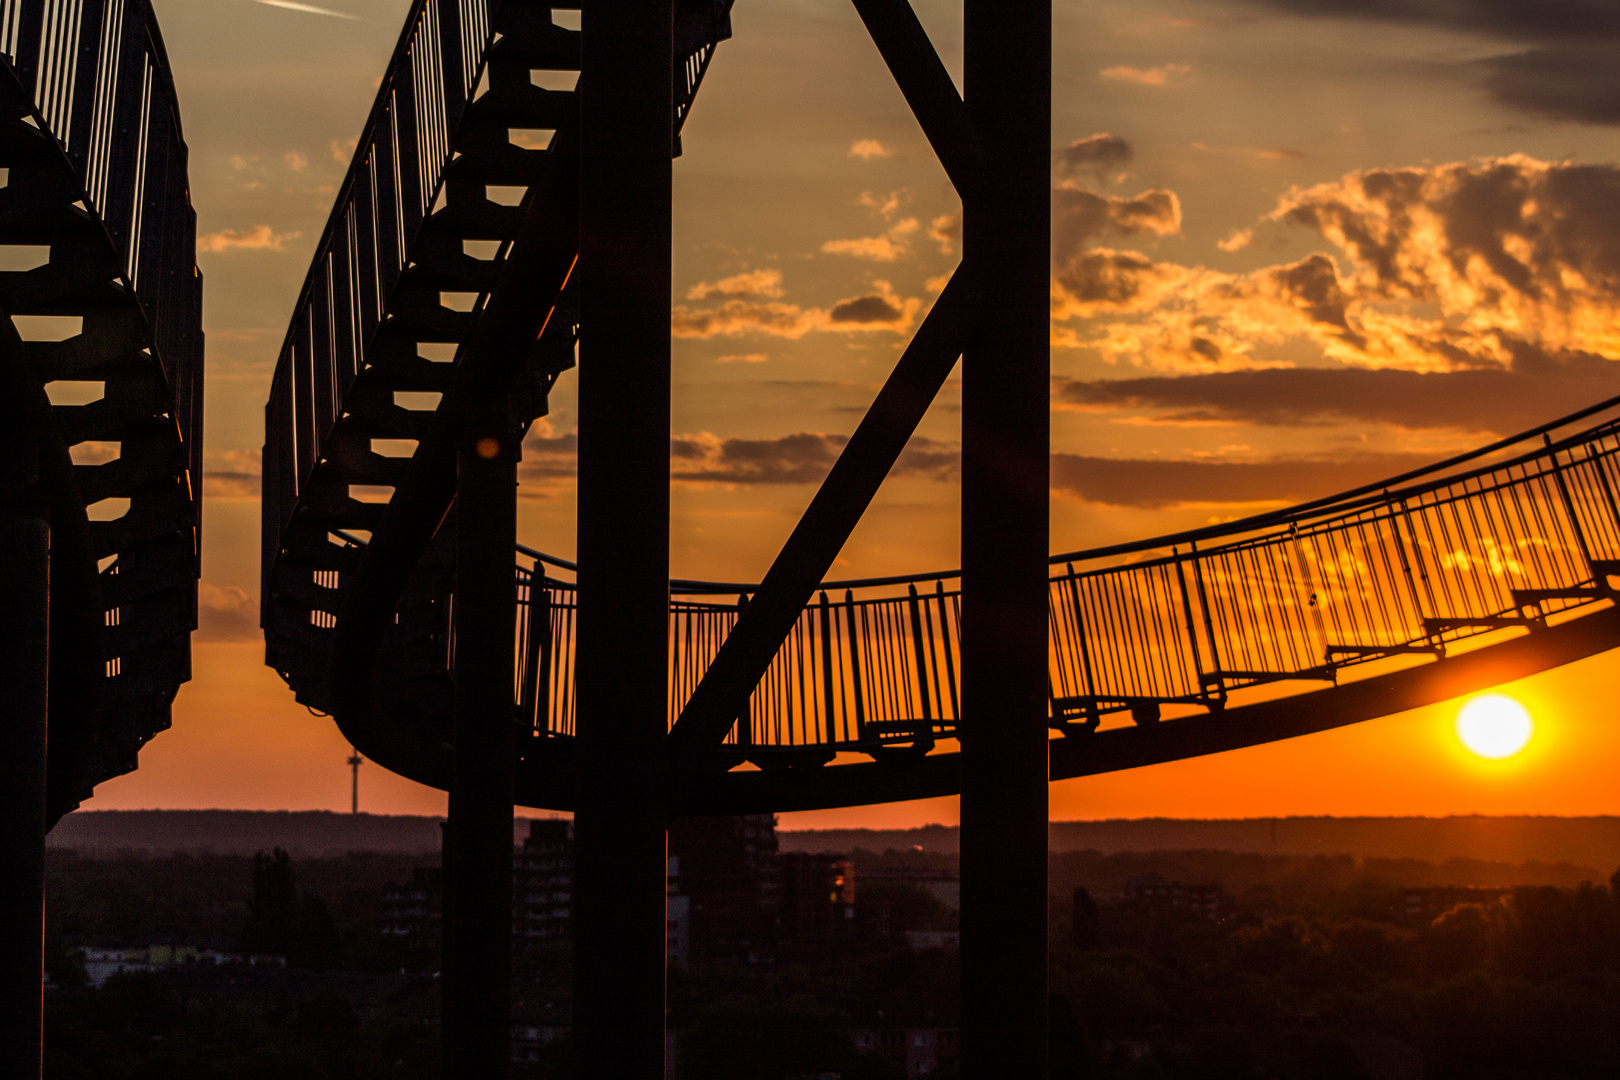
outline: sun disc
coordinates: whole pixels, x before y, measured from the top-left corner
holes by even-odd
[[[1459,740],[1473,753],[1483,758],[1498,760],[1510,757],[1522,750],[1533,734],[1534,726],[1529,713],[1522,704],[1513,698],[1498,694],[1486,694],[1471,699],[1459,710],[1456,721],[1456,730]]]

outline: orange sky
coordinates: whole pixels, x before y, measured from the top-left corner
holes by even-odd
[[[1462,749],[1453,732],[1456,704],[1432,707],[1313,736],[1220,755],[1060,783],[1050,789],[1053,819],[1162,816],[1187,817],[1396,814],[1511,813],[1586,815],[1620,812],[1612,773],[1620,754],[1620,732],[1612,690],[1618,665],[1612,653],[1502,687],[1528,706],[1536,722],[1535,734],[1525,751],[1503,762],[1487,762]],[[330,721],[307,713],[263,663],[256,644],[207,644],[196,647],[194,680],[182,692],[173,727],[143,751],[139,772],[104,783],[87,808],[347,809],[349,793],[348,747]],[[781,816],[783,827],[902,827],[957,820],[954,798]],[[362,809],[377,813],[443,813],[444,795],[371,767],[362,769]]]
[[[1500,5],[1414,2],[1399,23],[1315,17],[1304,0],[1104,0],[1056,6],[1054,95],[1053,550],[1106,544],[1231,518],[1397,471],[1620,392],[1620,118],[1578,67],[1544,64],[1528,84],[1522,59],[1555,60],[1564,38]],[[761,574],[953,264],[956,201],[850,7],[821,0],[736,0],[734,40],[722,46],[687,127],[676,177],[674,436],[685,475],[673,493],[672,559],[677,575],[745,580]],[[104,784],[88,807],[345,808],[347,747],[329,721],[308,715],[258,659],[258,457],[267,384],[290,311],[408,0],[329,0],[340,19],[243,0],[155,0],[173,63],[189,143],[209,346],[202,624],[172,729],[146,748],[139,773]],[[1540,725],[1529,750],[1511,762],[1486,766],[1457,748],[1448,706],[1226,756],[1055,785],[1053,817],[1620,812],[1604,766],[1614,760],[1613,658],[1600,657],[1517,687]],[[839,576],[937,569],[957,564],[957,388],[950,384],[922,425],[915,458],[886,487],[838,561]],[[571,555],[573,381],[566,374],[526,445],[519,527],[526,543]],[[942,801],[788,817],[786,824],[917,824],[955,819]],[[439,812],[444,798],[369,767],[362,776],[363,806],[378,812]],[[948,0],[914,2],[949,68],[959,70],[958,6]],[[860,297],[883,318],[858,325],[835,317],[839,303]]]

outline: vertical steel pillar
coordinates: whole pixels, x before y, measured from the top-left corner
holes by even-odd
[[[668,567],[673,38],[673,0],[592,0],[582,12],[580,240],[581,322],[579,373],[577,736],[574,1028],[581,1077],[650,1080],[664,1075],[664,1031]]]
[[[516,497],[519,434],[502,387],[472,385],[463,396],[463,437],[458,452],[456,583],[454,602],[455,663],[454,756],[448,833],[450,858],[445,873],[449,963],[443,991],[449,995],[444,1043],[445,1074],[453,1080],[493,1080],[511,1075],[512,879],[514,772],[514,688]]]
[[[5,392],[0,404],[0,459],[6,466],[0,478],[0,573],[4,580],[5,600],[0,606],[0,735],[6,742],[0,758],[0,863],[6,867],[0,882],[0,1076],[37,1079],[42,1069],[42,979],[46,810],[50,513],[40,488],[38,435],[23,404],[28,399],[15,378],[0,379]],[[10,365],[13,357],[0,352],[0,361]]]
[[[977,264],[984,282],[984,314],[963,358],[962,619],[961,975],[963,983],[962,1072],[970,1080],[1044,1080],[1047,1073],[1047,554],[1048,550],[1051,0],[964,0],[964,99],[979,137],[986,167],[984,184],[964,194],[963,255]]]

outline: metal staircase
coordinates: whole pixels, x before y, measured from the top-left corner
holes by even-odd
[[[443,670],[442,603],[455,529],[442,479],[415,484],[416,501],[395,498],[413,463],[424,466],[449,440],[444,396],[452,392],[458,357],[471,339],[528,211],[542,221],[567,221],[573,206],[548,206],[532,192],[548,174],[574,169],[580,34],[561,25],[571,7],[514,0],[420,0],[414,5],[320,245],[279,361],[266,414],[262,615],[269,663],[285,677],[302,703],[327,712],[333,708],[331,666],[338,616],[364,540],[378,531],[391,503],[436,529],[398,599],[391,659],[400,675],[389,691],[425,731],[447,721],[449,687]],[[523,427],[546,413],[548,392],[558,375],[573,364],[578,301],[566,287],[555,312],[541,311],[511,407]],[[729,0],[701,0],[682,7],[677,30],[686,58],[677,75],[675,124],[683,123],[718,42],[729,35]]]
[[[203,359],[201,280],[195,261],[195,222],[187,179],[187,152],[161,36],[147,0],[4,0],[0,5],[0,310],[6,316],[0,346],[14,408],[40,431],[40,483],[50,508],[49,822],[72,809],[101,781],[135,769],[139,747],[169,724],[171,701],[190,673],[189,634],[196,624],[196,584],[199,566]]]

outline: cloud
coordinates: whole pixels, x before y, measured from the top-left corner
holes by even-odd
[[[362,21],[359,16],[301,3],[290,0],[253,0],[257,3],[302,13],[314,14],[348,20]]]
[[[805,432],[774,439],[719,438],[707,433],[676,438],[671,441],[672,479],[683,482],[749,485],[810,484],[822,481],[849,440],[845,435]],[[912,437],[889,476],[922,476],[938,480],[953,479],[959,471],[960,453],[955,446],[918,436]]]
[[[1142,69],[1130,66],[1116,66],[1103,69],[1098,73],[1102,79],[1155,87],[1166,85],[1172,75],[1185,74],[1191,70],[1191,66],[1182,64],[1166,64],[1154,68]]]
[[[769,358],[767,354],[761,353],[750,353],[746,354],[723,355],[715,359],[717,363],[742,362],[755,364],[767,362]]]
[[[693,309],[678,304],[672,311],[672,333],[675,337],[700,339],[756,333],[796,340],[825,322],[825,313],[791,304],[730,299],[713,308]]]
[[[258,500],[261,496],[262,453],[257,450],[241,451],[206,451],[203,469],[203,493],[205,498],[217,500]]]
[[[830,328],[882,329],[903,332],[909,329],[921,307],[920,299],[898,297],[887,282],[879,281],[874,283],[878,291],[841,301],[833,306],[826,316]]]
[[[1515,46],[1512,52],[1467,64],[1464,69],[1480,72],[1486,90],[1503,105],[1561,119],[1608,125],[1620,123],[1620,68],[1615,63],[1614,41],[1620,40],[1620,6],[1598,0],[1540,0],[1518,3],[1505,0],[1322,0],[1250,0],[1255,4],[1295,15],[1434,26],[1495,37]]]
[[[298,231],[280,233],[273,231],[270,226],[261,224],[242,231],[227,229],[197,237],[196,244],[198,252],[220,252],[232,249],[259,250],[283,252],[287,242],[298,239],[302,233]]]
[[[713,286],[701,285],[692,290],[701,298],[725,297],[719,305],[701,309],[679,304],[672,309],[672,334],[677,337],[700,339],[757,334],[796,340],[813,331],[907,333],[922,308],[922,299],[897,296],[887,281],[874,282],[875,291],[836,302],[830,309],[810,308],[777,300],[756,298],[759,294],[728,293],[719,289],[729,282],[751,279],[753,275],[741,275]],[[766,271],[774,276],[767,287],[779,290],[780,275],[775,271]]]
[[[307,168],[309,161],[307,155],[296,151],[288,151],[284,156],[284,163],[292,172],[301,172]]]
[[[845,255],[882,262],[896,262],[910,254],[909,240],[920,228],[917,218],[905,218],[879,236],[829,240],[820,247],[823,253]]]
[[[1052,490],[1095,504],[1153,509],[1181,506],[1266,504],[1285,505],[1346,490],[1431,463],[1432,459],[1422,455],[1373,455],[1347,460],[1326,461],[1295,459],[1249,462],[1136,459],[1109,459],[1066,454],[1051,455],[1050,482]]]
[[[1169,370],[1206,371],[1283,365],[1282,354],[1264,358],[1260,346],[1294,349],[1303,342],[1343,365],[1434,371],[1511,367],[1527,354],[1584,354],[1620,360],[1620,168],[1544,162],[1517,155],[1423,167],[1366,170],[1285,193],[1267,219],[1310,229],[1338,249],[1237,275],[1154,261],[1139,253],[1083,246],[1103,230],[1127,231],[1134,217],[1075,195],[1054,232],[1054,319],[1060,321],[1116,315],[1107,325],[1055,330],[1057,344],[1090,346],[1112,360]],[[1162,214],[1147,230],[1158,233],[1169,225]]]
[[[1512,0],[1250,0],[1255,3],[1295,15],[1436,25],[1521,39],[1620,37],[1620,8],[1600,0],[1537,0],[1533,3],[1519,3]]]
[[[1347,422],[1387,424],[1412,430],[1445,430],[1506,436],[1620,393],[1620,364],[1589,356],[1581,357],[1522,359],[1513,370],[1469,370],[1441,373],[1420,373],[1389,369],[1343,368],[1291,368],[1222,372],[1200,375],[1088,381],[1060,379],[1053,382],[1055,406],[1104,411],[1141,410],[1160,423],[1301,426]]]
[[[198,638],[205,641],[252,641],[260,639],[260,629],[258,625],[258,598],[235,586],[218,586],[202,580],[198,585]]]
[[[884,147],[882,143],[873,139],[863,139],[852,143],[848,155],[868,162],[874,158],[883,158],[892,156],[893,150]]]
[[[780,270],[764,269],[747,272],[723,279],[715,283],[701,282],[687,291],[687,300],[701,301],[716,296],[728,299],[772,299],[785,295],[781,285],[782,275]]]
[[[1066,180],[1053,191],[1053,258],[1060,266],[1091,241],[1103,235],[1131,236],[1145,234],[1164,236],[1179,232],[1182,224],[1181,206],[1175,192],[1161,189],[1148,190],[1130,198],[1100,195]]]
[[[1067,180],[1053,191],[1053,243],[1054,278],[1065,303],[1059,319],[1088,314],[1097,309],[1127,310],[1151,306],[1185,277],[1184,271],[1133,252],[1087,246],[1103,234],[1166,236],[1181,230],[1181,207],[1174,192],[1154,189],[1129,198],[1099,195]]]
[[[1098,133],[1071,143],[1056,154],[1056,170],[1061,175],[1073,176],[1080,175],[1090,176],[1100,182],[1106,177],[1121,173],[1132,163],[1134,152],[1132,145],[1124,139],[1107,133]]]
[[[954,213],[938,216],[930,222],[929,237],[938,243],[942,254],[949,255],[954,253],[961,240],[962,214],[960,210]]]
[[[1614,43],[1562,43],[1479,61],[1485,73],[1484,85],[1500,103],[1554,118],[1598,125],[1620,124],[1620,74]]]
[[[557,436],[550,435],[550,426],[543,420],[536,423],[522,444],[522,457],[519,466],[520,497],[546,498],[545,489],[551,481],[572,481],[577,474],[578,438],[574,433]]]
[[[884,262],[895,262],[909,256],[911,240],[921,227],[919,222],[914,216],[895,220],[901,209],[910,199],[910,191],[902,189],[881,197],[869,191],[861,194],[857,202],[876,211],[892,224],[882,235],[847,239],[836,239],[825,242],[820,248],[823,253],[838,254]]]
[[[1253,228],[1234,229],[1225,239],[1216,242],[1221,251],[1234,252],[1247,246],[1252,241],[1254,233]]]

